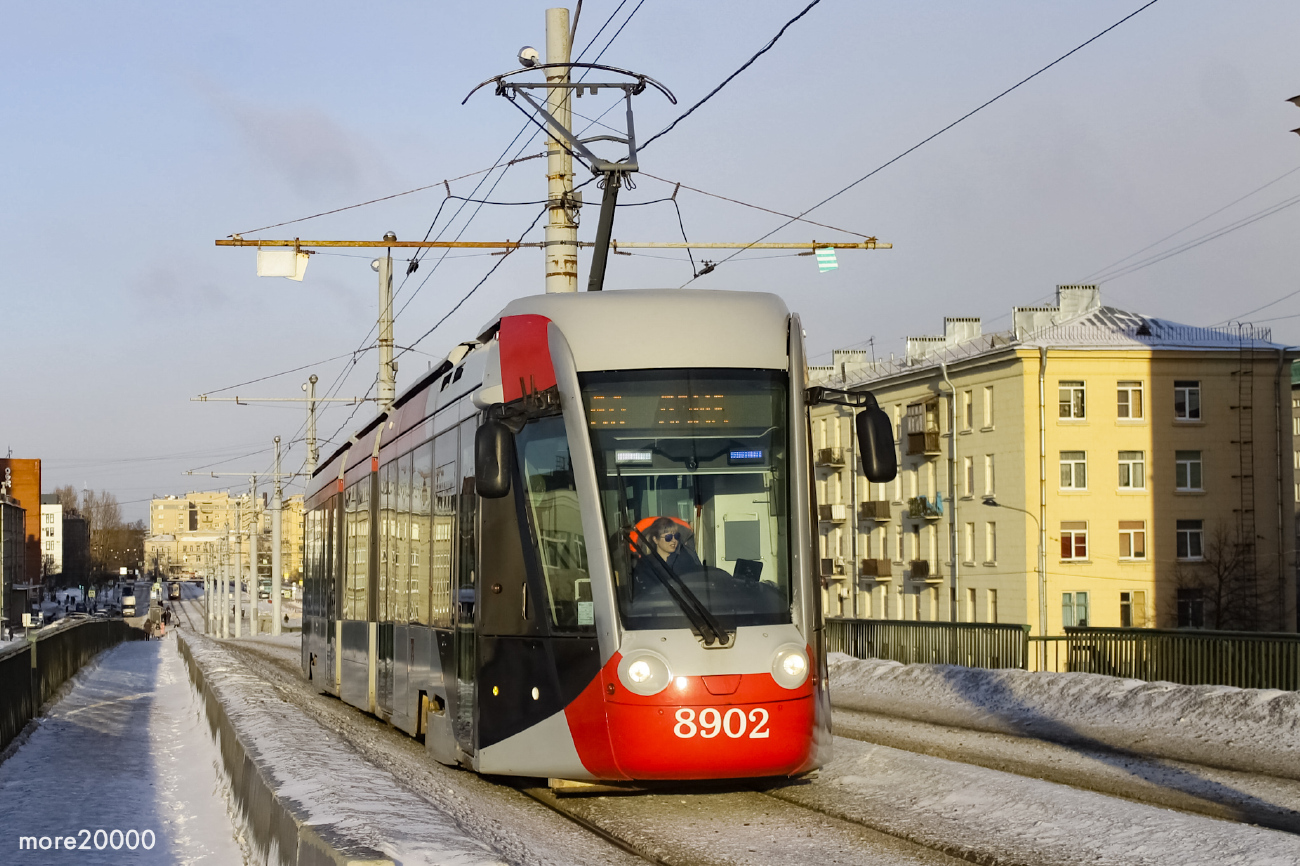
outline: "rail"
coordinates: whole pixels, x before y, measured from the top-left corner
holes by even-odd
[[[826,623],[827,649],[862,658],[883,659],[908,663],[948,664],[991,669],[1026,668],[1028,659],[1029,626],[1017,624],[951,623],[839,618],[827,618]]]

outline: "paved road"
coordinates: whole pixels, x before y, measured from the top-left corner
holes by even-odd
[[[170,636],[164,640],[127,642],[102,654],[76,677],[65,695],[54,704],[28,739],[0,767],[0,863],[63,863],[107,864],[128,863],[239,864],[246,860],[229,821],[219,759],[174,641]],[[21,850],[21,837],[33,837],[50,845],[50,850]],[[63,850],[68,836],[74,837],[76,851]],[[53,838],[60,837],[59,850],[53,849]]]

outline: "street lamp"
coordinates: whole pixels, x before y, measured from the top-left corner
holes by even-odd
[[[1045,557],[1045,550],[1042,527],[1038,517],[1028,510],[998,502],[993,496],[985,496],[982,502],[983,506],[1007,508],[1024,514],[1030,517],[1036,525],[1038,540],[1037,552],[1040,637],[1047,638],[1047,607]],[[1045,640],[1039,640],[1039,671],[1046,670],[1047,647]]]

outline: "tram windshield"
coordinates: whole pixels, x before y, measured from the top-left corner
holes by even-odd
[[[729,632],[740,626],[783,623],[791,621],[787,447],[787,377],[783,372],[763,370],[655,370],[590,373],[580,375],[622,621],[627,629],[692,628],[706,637],[719,626]]]

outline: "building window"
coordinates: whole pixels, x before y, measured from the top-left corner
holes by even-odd
[[[1202,589],[1177,589],[1178,628],[1204,628],[1204,599]]]
[[[978,622],[977,609],[977,589],[972,587],[967,589],[967,622]]]
[[[1119,475],[1118,486],[1123,489],[1145,489],[1145,468],[1144,451],[1120,451],[1118,457],[1118,471]]]
[[[1140,419],[1144,418],[1143,393],[1143,384],[1139,381],[1119,381],[1118,386],[1118,402],[1117,411],[1119,419]]]
[[[1180,491],[1203,491],[1202,464],[1202,451],[1176,451],[1175,482],[1176,489]]]
[[[963,539],[963,546],[964,552],[963,563],[969,565],[974,565],[975,561],[975,525],[972,521],[964,524]]]
[[[1062,489],[1086,489],[1086,452],[1080,451],[1061,451],[1060,456],[1060,474],[1061,480],[1060,485]]]
[[[975,482],[973,457],[963,457],[963,481],[964,487],[963,494],[966,498],[974,496]]]
[[[1189,421],[1201,419],[1201,398],[1199,381],[1174,381],[1174,411],[1176,420]]]
[[[1145,539],[1145,521],[1119,521],[1119,558],[1123,560],[1141,560],[1146,558]]]
[[[1083,521],[1061,522],[1061,560],[1066,561],[1082,561],[1088,559],[1087,522]]]
[[[1089,622],[1089,601],[1087,592],[1065,592],[1063,596],[1063,604],[1062,611],[1064,627],[1087,627]]]
[[[987,600],[988,604],[987,615],[987,622],[994,624],[998,623],[997,589],[989,589],[987,592]]]
[[[983,420],[985,429],[989,429],[993,428],[994,424],[993,386],[984,386],[983,394],[984,410]]]
[[[897,554],[896,561],[901,562],[905,561],[905,536],[906,534],[900,526],[900,528],[897,533]]]
[[[1120,592],[1120,622],[1122,628],[1143,628],[1147,626],[1145,591]]]
[[[1198,561],[1203,559],[1203,520],[1176,520],[1176,555],[1179,560]]]
[[[963,392],[962,407],[962,431],[970,431],[973,426],[973,390],[968,390]]]
[[[1077,420],[1085,418],[1085,394],[1084,381],[1060,381],[1059,386],[1059,418]]]
[[[990,496],[994,495],[995,489],[994,454],[985,455],[984,465],[985,469],[985,473],[984,496]]]
[[[986,527],[985,539],[986,545],[986,563],[991,564],[995,563],[997,559],[996,530],[996,526],[995,522],[987,522]]]

